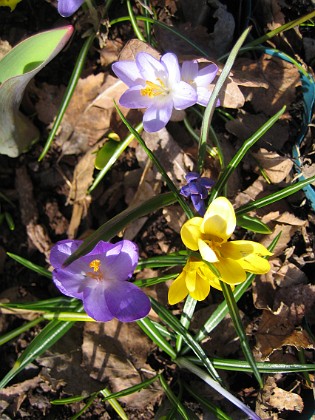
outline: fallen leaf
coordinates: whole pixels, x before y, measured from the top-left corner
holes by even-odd
[[[252,155],[258,162],[260,166],[265,172],[269,179],[273,183],[279,183],[287,178],[290,173],[293,166],[293,160],[283,156],[281,156],[275,152],[271,152],[267,150],[262,148],[257,151],[252,153]]]
[[[146,362],[148,356],[153,348],[153,344],[145,335],[135,323],[121,323],[115,319],[106,323],[86,323],[84,330],[82,352],[83,350],[83,364],[85,368],[93,378],[99,381],[107,381],[112,392],[120,391],[128,387],[141,383],[144,378],[151,378],[156,374]],[[118,399],[127,403],[129,408],[139,409],[143,410],[144,407],[152,407],[162,394],[162,390],[156,381],[153,385],[134,394]]]

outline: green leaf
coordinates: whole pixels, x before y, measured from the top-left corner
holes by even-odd
[[[16,157],[28,149],[39,137],[39,131],[19,110],[24,91],[27,85],[32,78],[60,52],[69,39],[73,31],[73,26],[67,26],[37,34],[23,41],[11,50],[8,54],[4,56],[0,62],[0,154],[8,155],[10,157]]]
[[[247,230],[249,230],[256,233],[264,234],[268,234],[272,233],[272,230],[264,223],[257,218],[256,217],[252,217],[246,214],[243,214],[237,217],[237,225]]]

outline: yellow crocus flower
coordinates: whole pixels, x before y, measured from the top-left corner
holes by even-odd
[[[188,294],[196,300],[204,300],[209,293],[211,285],[220,290],[220,280],[233,286],[246,280],[246,272],[257,274],[266,274],[270,269],[270,263],[263,257],[273,255],[264,246],[256,242],[244,240],[228,241],[236,228],[236,216],[232,205],[226,197],[217,197],[209,206],[203,218],[195,217],[187,221],[181,229],[181,237],[183,242],[188,249],[199,252],[203,260],[213,264],[220,274],[219,280],[205,262],[189,259],[181,274],[172,284],[169,291],[169,303],[174,304],[185,298]]]
[[[11,11],[13,11],[16,7],[17,4],[23,0],[0,0],[0,7],[10,7]]]

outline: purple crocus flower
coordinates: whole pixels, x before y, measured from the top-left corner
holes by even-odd
[[[218,71],[218,67],[214,64],[211,64],[205,67],[200,70],[198,68],[198,63],[195,59],[191,61],[184,61],[182,65],[181,74],[182,80],[192,85],[195,89],[197,93],[197,103],[203,106],[207,106],[212,92],[215,85],[211,85]],[[218,107],[219,103],[218,101],[217,105]]]
[[[77,11],[84,1],[85,0],[58,0],[58,12],[61,16],[66,17],[68,17],[75,13]]]
[[[112,65],[112,70],[129,88],[121,97],[119,101],[121,105],[131,109],[146,108],[143,119],[144,129],[148,132],[156,132],[163,128],[170,120],[173,109],[182,110],[195,104],[197,100],[197,94],[195,88],[191,85],[181,80],[181,75],[178,60],[175,54],[171,53],[165,53],[159,61],[149,54],[144,52],[141,52],[136,55],[135,61],[123,61],[117,62]]]
[[[51,250],[50,261],[54,269],[52,274],[55,285],[65,295],[82,300],[86,313],[95,320],[104,322],[116,318],[123,322],[135,321],[146,316],[150,310],[150,301],[143,291],[134,284],[126,281],[131,277],[138,262],[138,246],[129,240],[123,240],[114,244],[102,241],[97,244],[92,251],[64,267],[63,263],[83,242],[79,240],[61,240]]]
[[[195,172],[188,172],[185,177],[187,184],[181,188],[180,193],[187,198],[190,198],[192,202],[194,207],[201,216],[204,216],[206,210],[204,201],[208,196],[208,190],[213,186],[214,182],[210,178],[206,177],[201,177],[199,173]]]

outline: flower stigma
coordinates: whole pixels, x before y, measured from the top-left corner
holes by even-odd
[[[101,261],[98,259],[94,259],[96,260],[92,260],[89,264],[89,267],[93,269],[93,272],[87,272],[86,275],[91,278],[95,280],[100,281],[104,280],[104,277],[102,271],[100,271]]]
[[[147,96],[150,98],[161,95],[165,95],[169,93],[169,92],[162,80],[159,78],[157,78],[158,83],[155,83],[147,80],[146,83],[145,88],[140,90],[140,94],[143,96]]]
[[[91,261],[89,265],[90,268],[94,268],[93,269],[94,272],[98,272],[99,270],[100,264],[101,264],[100,260],[96,259],[92,261]]]

